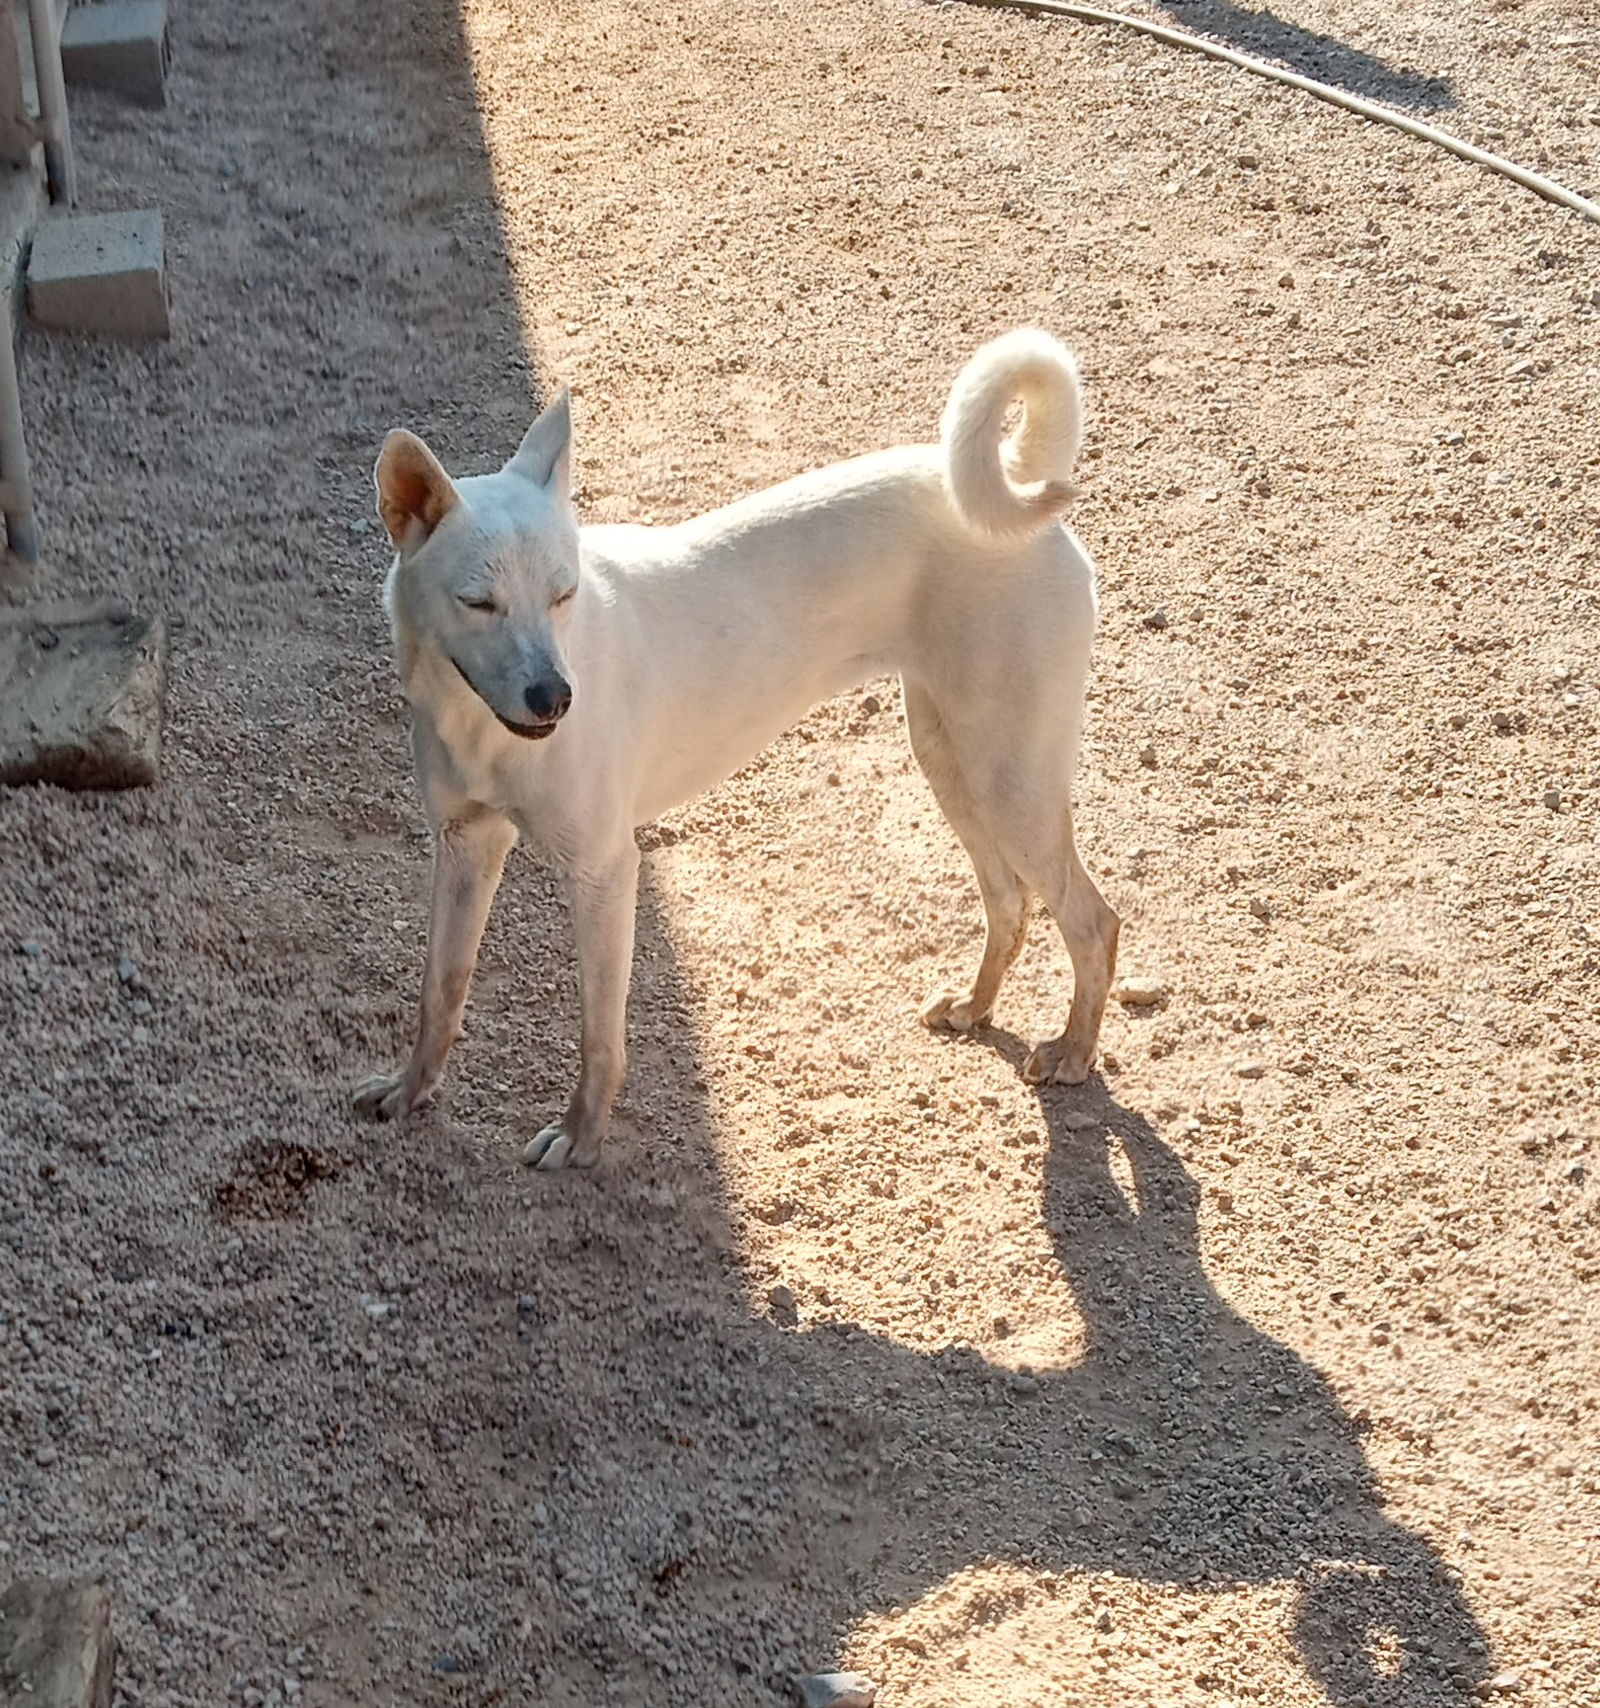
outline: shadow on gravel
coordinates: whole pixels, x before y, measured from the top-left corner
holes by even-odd
[[[1157,0],[1181,25],[1250,53],[1282,63],[1298,73],[1364,97],[1400,107],[1442,111],[1457,105],[1449,80],[1395,67],[1378,56],[1331,37],[1289,22],[1268,11],[1234,4],[1232,0]]]
[[[970,1473],[958,1513],[942,1512],[939,1522],[965,1534],[940,1562],[947,1575],[986,1557],[1026,1561],[1047,1569],[1079,1567],[1205,1590],[1277,1580],[1300,1585],[1294,1637],[1308,1672],[1339,1708],[1414,1708],[1468,1702],[1489,1668],[1487,1639],[1427,1542],[1385,1516],[1383,1493],[1363,1454],[1357,1426],[1315,1368],[1234,1311],[1215,1291],[1199,1262],[1197,1183],[1141,1115],[1120,1105],[1098,1079],[1082,1089],[1048,1089],[1039,1099],[1050,1137],[1043,1212],[1056,1255],[1085,1323],[1089,1350],[1080,1365],[1036,1378],[1038,1391],[1006,1408],[1003,1425],[964,1429],[931,1445],[953,1452]],[[990,1379],[980,1360],[928,1360],[945,1381]],[[1027,1051],[1021,1041],[997,1031],[987,1038],[1019,1072]],[[921,1549],[931,1539],[914,1512],[901,1508],[895,1518]],[[891,1374],[906,1385],[916,1361],[900,1355]],[[1120,1150],[1131,1192],[1119,1185],[1112,1158]],[[1068,1126],[1067,1112],[1097,1117],[1093,1127]]]

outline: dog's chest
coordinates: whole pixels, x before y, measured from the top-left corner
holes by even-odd
[[[538,761],[526,742],[504,735],[480,716],[462,717],[452,708],[432,719],[436,740],[424,744],[423,753],[446,771],[452,791],[473,802],[518,819],[527,796],[530,764]]]
[[[522,816],[527,794],[527,759],[515,750],[496,753],[471,753],[455,756],[458,784],[469,799],[519,820]]]

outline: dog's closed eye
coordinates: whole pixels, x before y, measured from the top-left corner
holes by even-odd
[[[576,593],[577,589],[575,585],[568,588],[555,596],[552,602],[552,608],[558,609],[570,604]]]
[[[499,607],[498,602],[491,597],[475,595],[459,595],[459,602],[468,609],[488,614],[498,613]]]

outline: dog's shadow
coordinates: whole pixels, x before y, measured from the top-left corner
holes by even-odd
[[[619,1468],[630,1489],[625,1517],[585,1495],[566,1509],[564,1536],[606,1532],[608,1548],[641,1565],[635,1590],[672,1654],[710,1639],[719,1655],[803,1657],[814,1668],[873,1616],[889,1617],[977,1567],[1005,1563],[1048,1573],[1108,1574],[1213,1596],[1240,1587],[1294,1585],[1293,1641],[1306,1671],[1337,1708],[1465,1708],[1491,1669],[1488,1643],[1445,1565],[1426,1540],[1390,1518],[1355,1423],[1316,1369],[1228,1305],[1201,1263],[1198,1185],[1150,1123],[1097,1079],[1038,1093],[1048,1137],[1040,1214],[1084,1328],[1085,1352],[1073,1366],[1024,1374],[960,1346],[928,1354],[857,1323],[812,1316],[796,1327],[753,1314],[737,1236],[720,1209],[719,1122],[681,1083],[668,1144],[657,1120],[619,1135],[596,1180],[544,1184],[518,1284],[533,1286],[536,1306],[521,1328],[537,1381],[506,1369],[502,1422],[532,1439],[524,1490],[530,1506],[552,1488],[576,1493],[575,1469],[595,1458]],[[653,908],[644,923],[643,1008],[676,984]],[[946,1047],[995,1050],[1019,1073],[1027,1052],[1019,1038],[991,1029]],[[597,1609],[585,1607],[553,1640],[569,1649],[595,1640]],[[729,1582],[791,1586],[774,1607],[725,1594]],[[651,1302],[643,1327],[613,1314],[617,1291]],[[529,1548],[559,1579],[565,1567],[536,1533]],[[605,1356],[571,1333],[604,1323]],[[763,1681],[776,1702],[789,1690],[780,1665]],[[676,1082],[693,1058],[675,1054],[659,1063]],[[751,1666],[735,1663],[729,1685],[748,1695]],[[558,1267],[567,1303],[539,1296]],[[691,1514],[721,1513],[715,1544]],[[588,1326],[565,1320],[576,1297]]]
[[[1391,1520],[1354,1424],[1323,1377],[1295,1353],[1251,1324],[1217,1294],[1200,1263],[1197,1184],[1144,1118],[1116,1101],[1098,1078],[1083,1088],[1043,1090],[1039,1102],[1050,1133],[1043,1210],[1056,1255],[1085,1325],[1088,1351],[1077,1366],[1035,1377],[1038,1388],[1003,1408],[1006,1452],[999,1456],[991,1406],[961,1410],[976,1426],[925,1444],[963,1467],[958,1490],[943,1490],[937,1519],[915,1500],[886,1502],[898,1556],[936,1562],[935,1581],[986,1558],[1023,1559],[1047,1569],[1085,1568],[1193,1588],[1284,1580],[1299,1583],[1294,1639],[1309,1673],[1340,1708],[1403,1708],[1468,1701],[1487,1670],[1487,1643],[1441,1561],[1424,1540]],[[970,1354],[950,1353],[923,1360],[885,1347],[895,1380],[951,1383],[993,1384],[995,1372]],[[1018,1069],[1027,1054],[1021,1040],[994,1031],[983,1035]]]

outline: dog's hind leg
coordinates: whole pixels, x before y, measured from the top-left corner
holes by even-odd
[[[924,1006],[920,1016],[927,1026],[967,1032],[990,1021],[1002,981],[1020,951],[1025,937],[1032,895],[993,840],[985,816],[971,795],[955,749],[931,695],[911,680],[902,680],[912,749],[945,815],[973,862],[986,917],[986,938],[980,964],[970,987],[964,992],[937,992]]]
[[[355,1089],[354,1102],[359,1109],[382,1118],[402,1116],[431,1099],[456,1039],[486,921],[501,878],[505,859],[517,836],[508,818],[487,808],[471,807],[435,824],[432,897],[420,1017],[415,1045],[408,1066],[398,1075],[374,1075]]]
[[[1080,1083],[1088,1077],[1096,1061],[1098,1036],[1115,969],[1120,920],[1095,885],[1077,854],[1069,806],[1060,807],[1060,842],[1036,877],[1042,896],[1057,922],[1074,968],[1074,990],[1067,1024],[1061,1036],[1040,1043],[1026,1062],[1023,1076],[1032,1083]]]
[[[598,1161],[609,1126],[611,1109],[625,1076],[626,1005],[631,973],[640,857],[631,834],[617,852],[570,867],[564,875],[571,908],[577,956],[581,1012],[581,1050],[579,1080],[562,1121],[541,1131],[524,1149],[524,1160],[543,1170],[592,1167]]]
[[[1067,1024],[1061,1036],[1038,1045],[1023,1070],[1030,1082],[1080,1083],[1094,1067],[1099,1030],[1114,971],[1120,921],[1084,868],[1076,850],[1070,806],[1070,781],[1076,741],[1063,751],[1060,730],[1073,728],[1077,714],[1069,702],[1060,706],[1058,719],[1041,715],[1019,721],[1003,744],[995,746],[990,724],[940,718],[929,696],[916,697],[907,685],[908,720],[920,760],[928,749],[934,761],[922,760],[935,791],[974,859],[990,918],[990,937],[973,995],[974,1006],[988,999],[1021,942],[1029,893],[1038,893],[1056,919],[1074,968],[1074,994]]]

